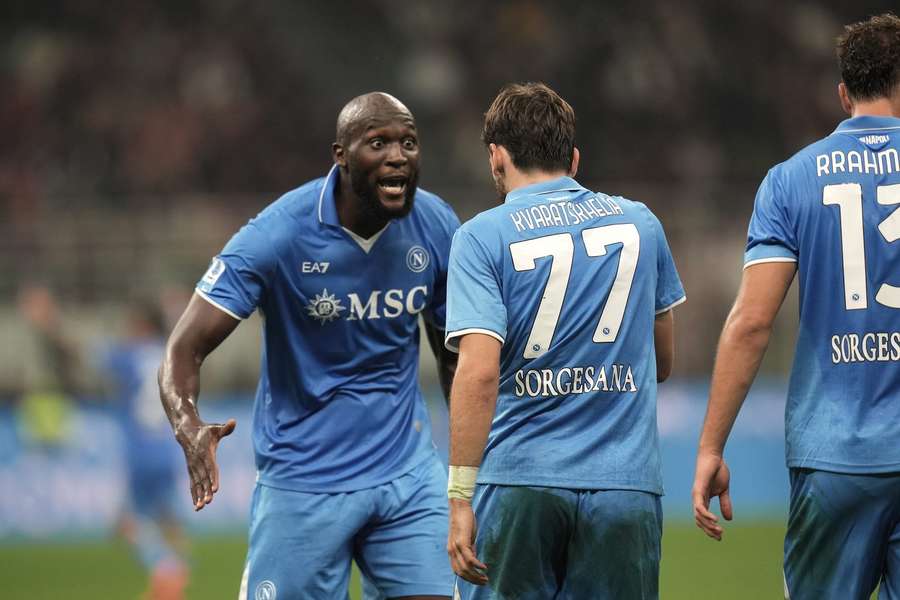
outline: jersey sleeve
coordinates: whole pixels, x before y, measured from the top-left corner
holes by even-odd
[[[443,216],[438,241],[436,245],[436,255],[435,259],[436,269],[434,286],[429,307],[423,313],[423,318],[431,325],[443,331],[446,327],[447,283],[450,251],[453,238],[460,225],[458,218],[448,205]]]
[[[237,232],[218,255],[214,257],[208,269],[196,286],[196,292],[207,301],[236,319],[245,319],[251,315],[259,304],[274,271],[276,260],[270,239],[255,221],[251,221]]]
[[[675,262],[661,224],[654,214],[653,218],[657,234],[657,267],[658,275],[655,299],[655,308],[656,314],[661,314],[684,302],[686,298],[685,291],[676,268]]]
[[[798,248],[795,234],[784,201],[784,189],[777,175],[777,171],[773,169],[765,177],[757,193],[748,232],[748,239],[744,261],[744,267],[763,262],[796,262],[798,258]]]
[[[458,351],[459,339],[466,334],[475,333],[486,334],[496,338],[503,343],[507,333],[507,312],[502,300],[500,282],[497,270],[486,248],[466,229],[459,229],[454,237],[450,254],[447,290],[447,312],[445,345],[449,350]]]

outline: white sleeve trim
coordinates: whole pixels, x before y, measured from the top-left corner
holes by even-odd
[[[798,259],[791,257],[771,257],[769,258],[764,258],[752,260],[744,264],[743,269],[745,269],[750,266],[763,263],[778,262],[792,262],[796,263]]]
[[[685,302],[686,300],[686,296],[682,296],[681,298],[675,301],[666,307],[660,309],[655,312],[656,315],[660,315],[666,312],[671,310],[675,307]]]
[[[468,328],[446,333],[444,345],[447,349],[458,354],[458,339],[455,344],[450,345],[455,339],[470,334],[476,333],[488,335],[498,340],[503,345],[505,342],[504,338],[497,333],[488,329],[478,328]]]
[[[243,321],[244,319],[225,307],[218,303],[213,300],[203,292],[199,289],[195,289],[195,293],[200,297],[213,306],[230,316],[239,321]]]

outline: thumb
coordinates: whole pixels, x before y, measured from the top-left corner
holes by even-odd
[[[719,501],[721,512],[723,516],[726,520],[732,520],[733,516],[733,509],[729,491],[726,488],[719,496]]]
[[[212,428],[217,441],[231,434],[234,430],[236,426],[236,419],[230,419],[224,424],[217,425]]]

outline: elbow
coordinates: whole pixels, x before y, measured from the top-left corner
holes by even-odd
[[[668,364],[660,365],[659,363],[657,366],[657,375],[656,379],[657,383],[661,383],[667,380],[670,376],[672,371],[672,366],[670,361]]]
[[[729,335],[743,341],[750,342],[760,340],[767,341],[773,327],[774,319],[763,315],[755,314],[751,312],[740,312],[734,313],[730,316],[726,325],[726,329]]]

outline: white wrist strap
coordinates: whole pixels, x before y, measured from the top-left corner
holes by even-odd
[[[449,472],[447,494],[449,499],[458,499],[467,501],[471,501],[475,489],[478,467],[466,466],[458,466],[450,465]]]

